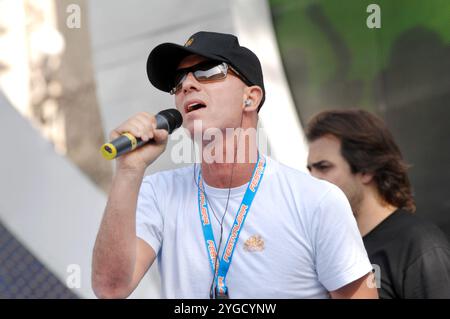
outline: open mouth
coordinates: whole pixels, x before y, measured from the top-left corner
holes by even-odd
[[[186,113],[189,113],[197,110],[202,108],[206,108],[206,105],[199,103],[194,103],[187,105],[186,109]]]

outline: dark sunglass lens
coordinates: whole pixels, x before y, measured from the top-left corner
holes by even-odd
[[[176,72],[174,79],[174,86],[177,86],[184,78],[186,74],[187,73],[183,70],[180,70]]]
[[[225,72],[227,71],[223,64],[218,65],[216,64],[207,69],[194,71],[194,74],[197,80],[202,81],[208,81],[219,80],[225,78],[227,73]]]
[[[212,81],[224,79],[226,77],[228,69],[227,64],[215,61],[206,61],[190,67],[177,70],[174,77],[174,86],[172,90],[171,89],[171,94],[178,92],[182,85],[182,83],[186,78],[189,73],[192,72],[195,78],[199,81]]]

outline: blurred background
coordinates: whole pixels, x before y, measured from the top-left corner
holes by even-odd
[[[163,42],[184,43],[190,35],[200,30],[232,33],[238,35],[241,44],[256,52],[263,65],[267,95],[266,102],[260,113],[260,129],[268,136],[270,156],[305,172],[307,151],[302,128],[311,116],[326,108],[362,108],[376,113],[386,121],[411,168],[410,174],[417,203],[417,214],[437,224],[450,238],[450,1],[444,0],[208,0],[130,1],[82,0],[0,0],[0,132],[2,136],[0,166],[0,298],[95,298],[90,285],[91,254],[113,172],[113,163],[102,159],[99,150],[112,129],[135,113],[142,111],[153,113],[173,106],[173,97],[152,87],[147,78],[145,67],[147,57],[152,48]],[[160,286],[155,264],[130,298],[158,298]],[[186,135],[180,130],[171,135],[167,151],[149,169],[147,173],[187,165],[174,162],[171,151],[174,144]],[[378,8],[379,22],[374,15]]]

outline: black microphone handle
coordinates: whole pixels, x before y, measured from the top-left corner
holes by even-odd
[[[113,159],[137,148],[152,141],[152,139],[146,142],[140,138],[136,137],[129,133],[123,133],[123,134],[109,143],[102,144],[101,150],[103,157],[109,160]],[[169,134],[173,132],[176,128],[181,126],[182,121],[182,117],[180,113],[175,109],[170,109],[159,112],[155,117],[156,119],[156,129],[162,129],[167,130]]]
[[[165,117],[160,114],[156,114],[155,116],[156,122],[156,129],[163,129],[169,132],[169,135],[171,132],[169,124],[169,123]],[[152,141],[152,139],[151,139],[146,142],[141,139],[141,138],[132,136],[136,141],[136,145],[135,147],[131,146],[132,148],[133,149],[129,149],[129,147],[125,147],[128,149],[124,151],[124,146],[120,147],[121,152],[116,155],[116,157],[121,155],[125,153],[130,150],[133,150],[142,146],[143,145]],[[113,141],[113,142],[121,139],[122,136]],[[128,137],[124,138],[128,141],[130,141]],[[128,145],[129,142],[125,144]]]

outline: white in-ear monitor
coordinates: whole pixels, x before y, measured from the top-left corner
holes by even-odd
[[[247,101],[246,99],[244,103],[245,107],[249,107],[252,103],[253,102],[249,99],[247,99]]]

